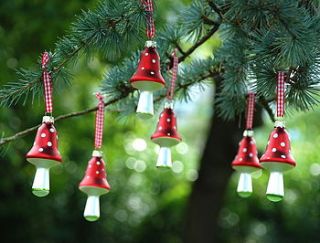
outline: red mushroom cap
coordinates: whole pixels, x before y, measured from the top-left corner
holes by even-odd
[[[84,178],[82,180],[79,185],[79,189],[87,194],[100,195],[107,193],[111,188],[106,178],[105,163],[101,156],[95,156],[95,152],[97,152],[98,151],[94,151],[94,153],[91,159],[88,163]]]
[[[177,131],[177,123],[176,118],[174,112],[172,108],[164,108],[163,112],[160,115],[158,124],[155,132],[152,136],[151,138],[153,142],[158,144],[161,146],[165,147],[169,147],[173,146],[177,144],[182,140],[180,136]]]
[[[40,167],[49,168],[54,165],[62,161],[60,153],[58,150],[58,137],[57,132],[53,124],[53,119],[45,120],[49,117],[44,117],[44,121],[37,131],[34,144],[30,151],[27,153],[26,158],[29,162],[35,165]]]
[[[254,171],[262,168],[259,162],[259,160],[257,156],[257,152],[256,143],[253,137],[251,136],[245,135],[239,144],[238,152],[235,158],[232,163],[232,167],[236,170],[249,170]],[[250,168],[243,168],[245,167],[252,167]]]
[[[151,41],[147,41],[145,49],[141,53],[140,60],[138,65],[137,70],[133,76],[131,77],[130,82],[134,88],[144,91],[155,91],[160,89],[165,86],[165,81],[161,74],[160,65],[160,58],[157,52],[156,48],[155,43]]]
[[[284,164],[281,170],[285,170],[290,169],[296,166],[296,163],[294,159],[291,154],[291,149],[289,136],[284,127],[275,127],[273,131],[271,133],[269,137],[268,145],[266,146],[266,150],[265,152],[260,159],[260,161],[264,167],[268,167],[267,163],[277,163],[279,167],[280,165],[278,164]]]

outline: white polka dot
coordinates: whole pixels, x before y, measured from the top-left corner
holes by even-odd
[[[104,169],[101,170],[104,171]]]
[[[39,148],[39,152],[43,152],[44,149],[43,148]]]
[[[90,178],[90,176],[86,176],[86,178]]]
[[[46,137],[46,135],[47,134],[43,133],[41,135],[42,138]]]
[[[169,118],[167,118],[167,122],[170,122],[172,120]]]
[[[244,158],[240,158],[239,161],[242,161],[243,159]]]
[[[163,114],[161,114],[160,117],[163,117]]]
[[[247,152],[247,148],[243,148],[243,152]]]
[[[161,131],[162,129],[161,125],[158,130]]]
[[[145,68],[146,67],[142,67],[141,70],[144,70]]]
[[[35,141],[33,145],[36,145]]]
[[[148,56],[149,54],[150,53],[145,53],[145,56]]]
[[[277,138],[278,137],[278,133],[274,133],[276,134],[273,134],[273,138]]]
[[[282,156],[280,157],[285,159],[287,157],[284,155],[280,155]]]
[[[169,136],[172,134],[168,133],[166,134]]]
[[[278,150],[276,148],[272,148],[272,152],[276,152]]]
[[[91,166],[93,165],[89,165],[89,168],[93,167]]]
[[[100,165],[101,163],[99,161],[95,164]]]
[[[54,128],[50,128],[50,132],[53,133],[55,132],[55,129]]]
[[[249,157],[253,157],[253,153],[249,153]]]
[[[152,59],[152,63],[156,63],[156,60],[154,59]]]
[[[97,171],[96,170],[96,174],[99,174],[101,172]]]
[[[281,142],[280,145],[283,147],[285,147],[285,142]]]
[[[49,141],[47,144],[50,148],[52,146],[52,142]]]
[[[152,75],[156,74],[152,71],[149,73]]]
[[[254,141],[250,141],[250,144],[254,144]]]
[[[176,126],[172,127],[176,130]]]

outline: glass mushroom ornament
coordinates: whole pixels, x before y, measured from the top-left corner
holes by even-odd
[[[262,168],[259,162],[257,155],[257,150],[255,141],[253,137],[254,133],[252,129],[253,125],[254,110],[255,100],[255,95],[253,92],[249,92],[247,99],[246,120],[246,129],[243,134],[243,137],[239,144],[238,152],[235,158],[232,163],[233,170],[234,169],[241,174],[240,175],[237,188],[237,192],[239,196],[244,197],[249,197],[252,193],[252,173],[259,171],[261,171]]]
[[[62,159],[60,153],[58,149],[58,137],[57,132],[54,126],[54,118],[50,115],[44,115],[42,121],[42,125],[38,128],[34,144],[30,151],[26,154],[26,160],[36,166],[36,172],[33,183],[32,188],[33,194],[39,197],[43,197],[49,194],[50,188],[50,183],[49,172],[50,168],[61,163]],[[49,53],[45,52],[42,56],[42,63],[43,73],[42,77],[44,84],[45,97],[46,111],[47,114],[52,114],[53,107],[52,106],[52,82],[50,74],[47,70],[47,66],[50,58]]]
[[[281,71],[277,75],[277,115],[275,124],[274,129],[270,134],[268,143],[265,152],[260,159],[260,162],[263,167],[270,171],[270,174],[266,193],[267,197],[270,201],[277,202],[282,200],[284,196],[284,188],[283,173],[295,167],[296,163],[294,159],[291,154],[291,148],[289,136],[285,128],[283,119],[284,115],[284,111],[285,83],[284,85],[285,73]]]
[[[154,113],[153,102],[153,92],[157,91],[161,89],[165,86],[165,81],[161,74],[160,63],[160,58],[158,53],[156,49],[156,42],[152,40],[155,35],[155,27],[153,17],[153,0],[146,0],[141,2],[145,3],[144,4],[146,12],[147,28],[147,35],[148,39],[145,44],[145,49],[141,53],[140,58],[137,69],[133,76],[131,77],[130,82],[132,86],[140,91],[140,95],[136,111],[138,116],[143,119],[148,119],[152,117]]]
[[[177,130],[177,124],[176,117],[173,110],[173,98],[175,83],[177,77],[178,65],[178,59],[176,55],[176,49],[173,53],[173,66],[172,73],[171,86],[169,90],[168,88],[167,95],[167,100],[164,109],[160,115],[156,130],[151,137],[152,141],[160,146],[156,167],[172,167],[171,147],[176,145],[181,142],[182,139]]]
[[[103,131],[104,119],[104,103],[102,94],[97,93],[96,95],[99,100],[98,107],[96,114],[95,139],[95,149],[92,154],[92,157],[88,164],[85,174],[82,180],[79,185],[80,190],[87,194],[87,199],[84,212],[84,218],[89,221],[97,221],[100,217],[100,196],[105,194],[109,192],[111,188],[107,180],[106,170],[105,167],[105,163],[102,157],[102,152],[100,151],[102,144]]]

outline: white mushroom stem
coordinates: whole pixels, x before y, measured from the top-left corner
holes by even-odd
[[[171,149],[167,147],[160,147],[159,154],[158,153],[158,158],[156,166],[159,167],[172,167],[171,153]]]
[[[36,173],[34,179],[32,189],[33,194],[39,197],[43,197],[49,194],[50,187],[49,182],[50,184],[49,172],[49,168],[37,167]]]
[[[91,221],[95,221],[99,219],[100,215],[100,207],[99,196],[95,195],[88,195],[84,212],[84,216],[86,220]]]
[[[153,102],[153,93],[149,91],[141,91],[137,108],[137,112],[140,118],[145,119],[151,118],[152,117],[154,113]]]
[[[250,173],[241,173],[240,176],[237,189],[238,194],[243,197],[247,197],[251,195],[252,191],[252,178]]]
[[[284,190],[283,173],[281,172],[273,171],[275,172],[271,172],[270,175],[267,190],[266,194],[268,199],[275,202],[278,201],[279,201],[283,198],[284,194]]]

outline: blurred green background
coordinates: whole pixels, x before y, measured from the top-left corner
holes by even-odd
[[[198,179],[198,168],[207,137],[212,115],[212,87],[208,86],[208,90],[202,94],[200,90],[195,89],[192,103],[178,103],[176,109],[180,131],[184,141],[173,149],[174,164],[172,170],[159,170],[155,168],[157,146],[150,142],[149,138],[155,127],[157,117],[149,122],[141,122],[133,116],[120,119],[115,111],[107,111],[105,125],[103,149],[107,166],[108,180],[112,187],[111,192],[101,198],[101,219],[95,223],[86,222],[82,216],[86,195],[78,190],[78,184],[82,177],[87,163],[92,153],[93,141],[94,113],[62,121],[56,124],[60,140],[59,148],[64,160],[63,166],[52,168],[51,173],[51,192],[47,198],[35,198],[30,191],[35,169],[25,161],[24,156],[34,141],[34,133],[13,142],[1,149],[0,192],[0,216],[1,242],[96,242],[123,243],[130,242],[179,243],[184,241],[187,206],[192,187],[192,183]],[[254,180],[254,195],[248,199],[241,199],[235,193],[238,175],[234,173],[226,190],[223,194],[223,203],[218,217],[210,219],[219,225],[212,233],[217,242],[244,242],[248,243],[263,242],[320,242],[320,193],[320,153],[320,129],[316,126],[320,113],[318,109],[308,113],[290,113],[287,124],[292,138],[292,150],[298,164],[297,168],[285,176],[286,195],[284,201],[276,204],[266,200],[265,193],[268,176],[266,172]],[[1,0],[0,5],[0,85],[16,80],[15,69],[19,67],[34,68],[41,52],[45,50],[53,50],[55,41],[64,34],[81,10],[96,6],[97,0],[79,1]],[[99,81],[110,66],[104,59],[94,58],[88,62],[81,59],[73,70],[72,86],[55,93],[55,114],[61,114],[86,108],[95,104],[95,99],[91,94],[99,88]],[[19,104],[9,108],[1,108],[0,117],[0,130],[2,136],[7,136],[39,123],[43,113],[43,101],[36,99],[34,103]],[[183,5],[188,5],[192,1],[174,1],[164,0],[158,2],[157,16],[159,28],[169,20],[173,18]],[[273,124],[265,116],[265,124],[256,130],[256,138],[260,154],[262,153]],[[200,49],[194,56],[199,57],[209,54],[216,41]],[[224,161],[228,165],[232,161]]]

